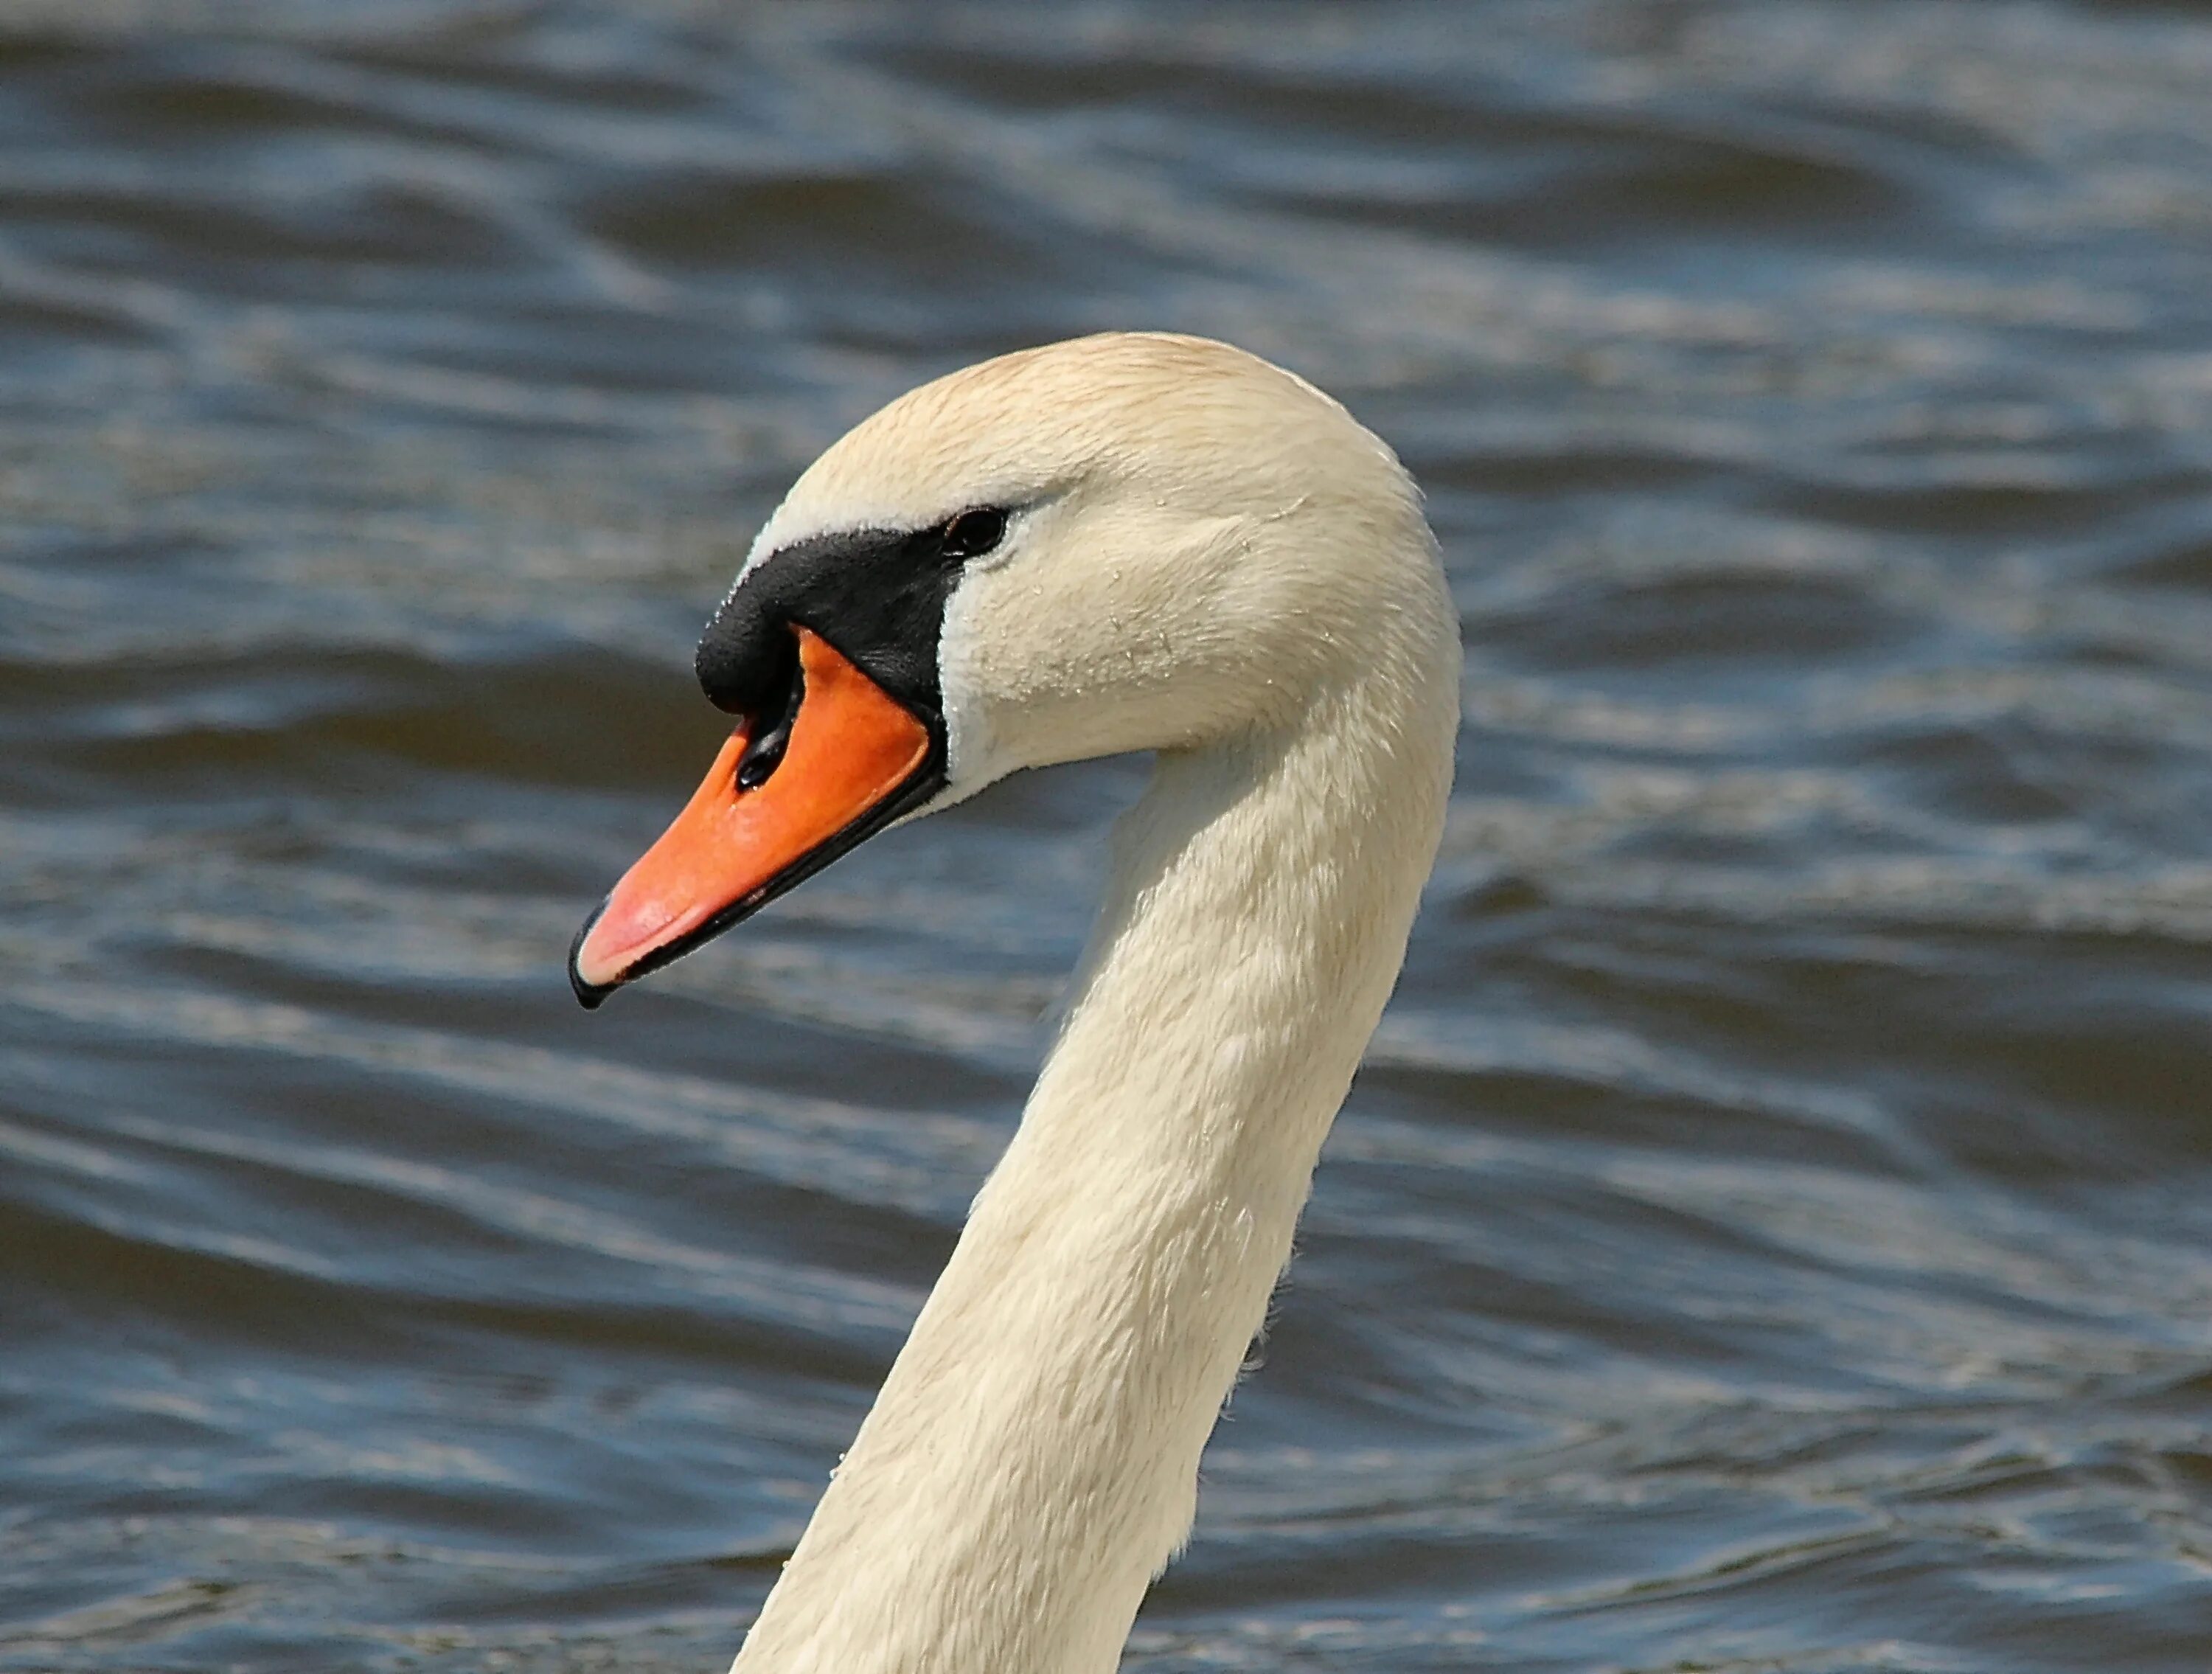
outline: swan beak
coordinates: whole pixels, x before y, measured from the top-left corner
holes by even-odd
[[[750,717],[733,732],[689,804],[584,924],[569,953],[570,983],[583,1006],[596,1007],[614,988],[679,957],[819,869],[907,810],[933,752],[930,728],[826,642],[804,628],[797,630],[803,691],[781,759],[751,788],[738,782],[750,738],[775,718]]]

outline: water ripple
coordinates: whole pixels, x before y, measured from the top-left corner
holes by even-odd
[[[2212,1223],[2208,1223],[2212,785],[2212,30],[2187,7],[1887,0],[1510,0],[1470,15],[1445,3],[950,6],[33,0],[0,18],[0,313],[19,371],[0,398],[0,1669],[675,1669],[726,1659],[858,1418],[1019,1107],[1139,766],[1037,775],[881,843],[587,1023],[560,978],[567,935],[712,752],[722,723],[690,695],[690,639],[782,484],[852,418],[923,375],[1019,342],[1136,323],[1230,336],[1314,376],[1383,431],[1425,482],[1465,624],[1467,727],[1445,854],[1396,1000],[1322,1169],[1293,1278],[1209,1458],[1197,1537],[1140,1621],[1131,1668],[2156,1671],[2200,1667],[2212,1635]]]

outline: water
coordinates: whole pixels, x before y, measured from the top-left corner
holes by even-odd
[[[2212,19],[2185,7],[1829,3],[959,7],[15,1],[0,35],[0,1670],[711,1670],[723,1665],[883,1373],[1021,1103],[1138,764],[1054,772],[878,841],[729,938],[587,1018],[561,972],[578,919],[690,788],[721,730],[688,678],[690,642],[781,488],[844,424],[924,375],[1020,343],[1138,323],[1231,337],[1328,386],[1399,447],[1428,489],[1465,619],[1467,721],[1451,831],[1400,994],[1330,1147],[1269,1343],[1210,1453],[1195,1543],[1145,1610],[1132,1670],[2203,1671],[2212,1646]]]

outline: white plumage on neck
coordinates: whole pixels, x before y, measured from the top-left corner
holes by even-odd
[[[1321,1145],[1392,984],[1441,824],[1455,683],[1436,667],[1421,709],[1383,731],[1369,707],[1345,702],[1301,734],[1255,737],[1160,760],[1152,788],[1117,829],[1112,881],[1066,1024],[1006,1154],[980,1195],[958,1246],[736,1666],[749,1674],[1022,1671],[1024,1674],[1099,1674],[1114,1667],[1144,1591],[1189,1529],[1200,1453],[1281,1271]]]

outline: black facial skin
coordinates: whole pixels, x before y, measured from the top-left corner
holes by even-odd
[[[836,648],[898,702],[925,720],[941,722],[941,696],[937,655],[945,607],[966,560],[996,545],[1006,524],[1003,513],[979,509],[917,532],[862,531],[822,536],[781,549],[754,569],[717,612],[700,642],[695,665],[703,691],[714,705],[732,714],[756,714],[781,691],[778,663],[792,626],[807,627]]]
[[[753,569],[717,611],[699,642],[695,666],[704,693],[720,709],[753,719],[753,738],[738,769],[743,788],[755,789],[775,772],[804,696],[795,630],[806,627],[839,652],[926,726],[930,746],[921,764],[889,797],[689,934],[647,955],[623,976],[624,983],[660,968],[748,916],[945,788],[946,735],[938,656],[945,610],[965,561],[995,548],[1005,533],[1006,514],[981,508],[920,532],[861,531],[818,537],[776,551]],[[575,971],[575,952],[604,909],[603,902],[577,933],[568,965],[572,987],[583,1007],[595,1009],[613,989],[586,983]]]

